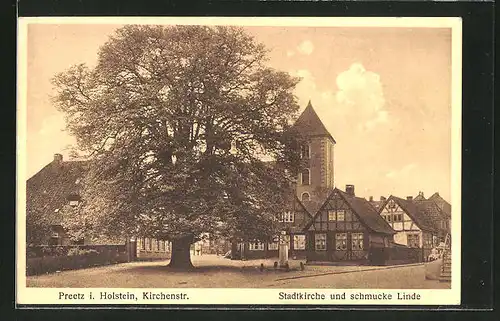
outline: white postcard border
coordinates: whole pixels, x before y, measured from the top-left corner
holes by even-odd
[[[344,305],[460,305],[461,282],[461,169],[462,73],[462,19],[457,17],[434,18],[412,17],[387,18],[375,17],[348,18],[286,17],[108,17],[24,17],[18,19],[18,43],[17,150],[16,195],[17,209],[16,230],[17,239],[16,262],[16,300],[18,304],[78,305],[97,304],[157,304],[180,305],[205,304],[249,304],[284,305],[290,304],[313,305],[321,304]],[[432,28],[452,28],[452,111],[451,178],[452,197],[452,276],[451,289],[426,290],[422,289],[408,290],[382,289],[225,289],[220,288],[200,289],[183,288],[167,289],[145,289],[91,288],[82,289],[30,288],[26,287],[26,252],[25,248],[26,210],[26,157],[27,120],[26,114],[27,76],[27,28],[29,24],[171,24],[194,25],[295,26],[363,27]],[[280,300],[280,292],[289,293],[317,293],[326,295],[346,293],[347,300],[314,299],[288,300]],[[171,293],[185,293],[189,300],[142,300],[142,295],[144,291]],[[132,293],[137,295],[139,300],[102,300],[97,297],[101,292]],[[350,295],[359,293],[370,294],[392,294],[395,299],[389,300],[349,300]],[[82,293],[87,299],[59,300],[60,292],[67,293]],[[398,292],[415,293],[421,296],[421,300],[397,300]],[[94,299],[89,298],[92,291]]]

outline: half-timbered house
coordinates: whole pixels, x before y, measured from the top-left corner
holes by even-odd
[[[304,231],[305,226],[309,223],[312,218],[311,214],[294,194],[289,196],[291,201],[287,202],[288,206],[284,213],[278,215],[275,223],[277,232],[275,236],[268,240],[251,240],[244,242],[233,243],[232,254],[233,259],[252,259],[278,257],[279,253],[279,243],[284,242],[288,244],[289,253],[289,257],[294,258],[305,258],[306,252],[306,234]]]
[[[307,237],[309,241],[307,245],[307,261],[367,261],[370,249],[390,247],[393,242],[393,236],[395,232],[386,221],[381,218],[374,207],[364,198],[354,196],[354,185],[346,185],[346,193],[337,188],[333,190],[307,227]]]
[[[436,204],[440,209],[441,210],[440,215],[438,218],[439,222],[438,223],[441,229],[447,231],[445,232],[450,233],[451,229],[451,204],[441,197],[438,192],[437,192],[432,195],[429,199],[430,200],[436,203]]]
[[[425,200],[416,201],[411,197],[404,199],[391,195],[380,209],[380,216],[397,232],[394,236],[394,242],[412,248],[417,248],[422,249],[421,256],[423,260],[428,257],[433,247],[435,247],[446,234],[444,231],[440,230],[437,224],[437,217],[441,216],[439,207],[433,201]]]
[[[82,207],[82,199],[81,194],[83,179],[87,172],[88,161],[64,161],[62,154],[55,154],[53,160],[26,181],[26,200],[27,246],[50,245],[88,245],[121,244],[127,243],[126,237],[111,238],[103,236],[96,236],[90,237],[82,233],[81,237],[69,236],[64,225],[65,218],[78,215]],[[134,255],[140,258],[165,258],[170,256],[170,242],[156,239],[151,237],[134,238],[137,247]]]

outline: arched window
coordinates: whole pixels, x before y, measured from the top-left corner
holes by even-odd
[[[304,201],[310,201],[310,196],[308,192],[305,192],[301,194],[301,200]]]
[[[302,181],[302,185],[310,185],[310,173],[309,169],[303,169],[301,173]]]

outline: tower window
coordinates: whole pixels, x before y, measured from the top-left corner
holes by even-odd
[[[310,173],[309,169],[303,169],[301,173],[302,181],[302,185],[310,185]]]
[[[303,201],[310,201],[310,197],[309,193],[305,192],[303,194],[302,192],[301,199]]]
[[[301,146],[301,153],[300,155],[302,159],[309,159],[310,157],[310,151],[309,144],[305,144]]]

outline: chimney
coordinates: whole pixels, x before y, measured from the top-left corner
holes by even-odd
[[[424,197],[424,193],[421,191],[419,191],[419,196]]]
[[[63,155],[61,154],[56,153],[55,155],[54,153],[53,163],[59,164],[62,163],[63,159]]]
[[[369,201],[372,202],[374,201],[373,196],[369,196]]]
[[[351,185],[347,184],[345,190],[346,188],[346,193],[352,196],[356,196],[355,195],[354,185]]]
[[[412,201],[413,200],[413,196],[408,196],[405,198],[409,201]]]
[[[386,197],[382,196],[380,197],[380,201],[386,201]]]

